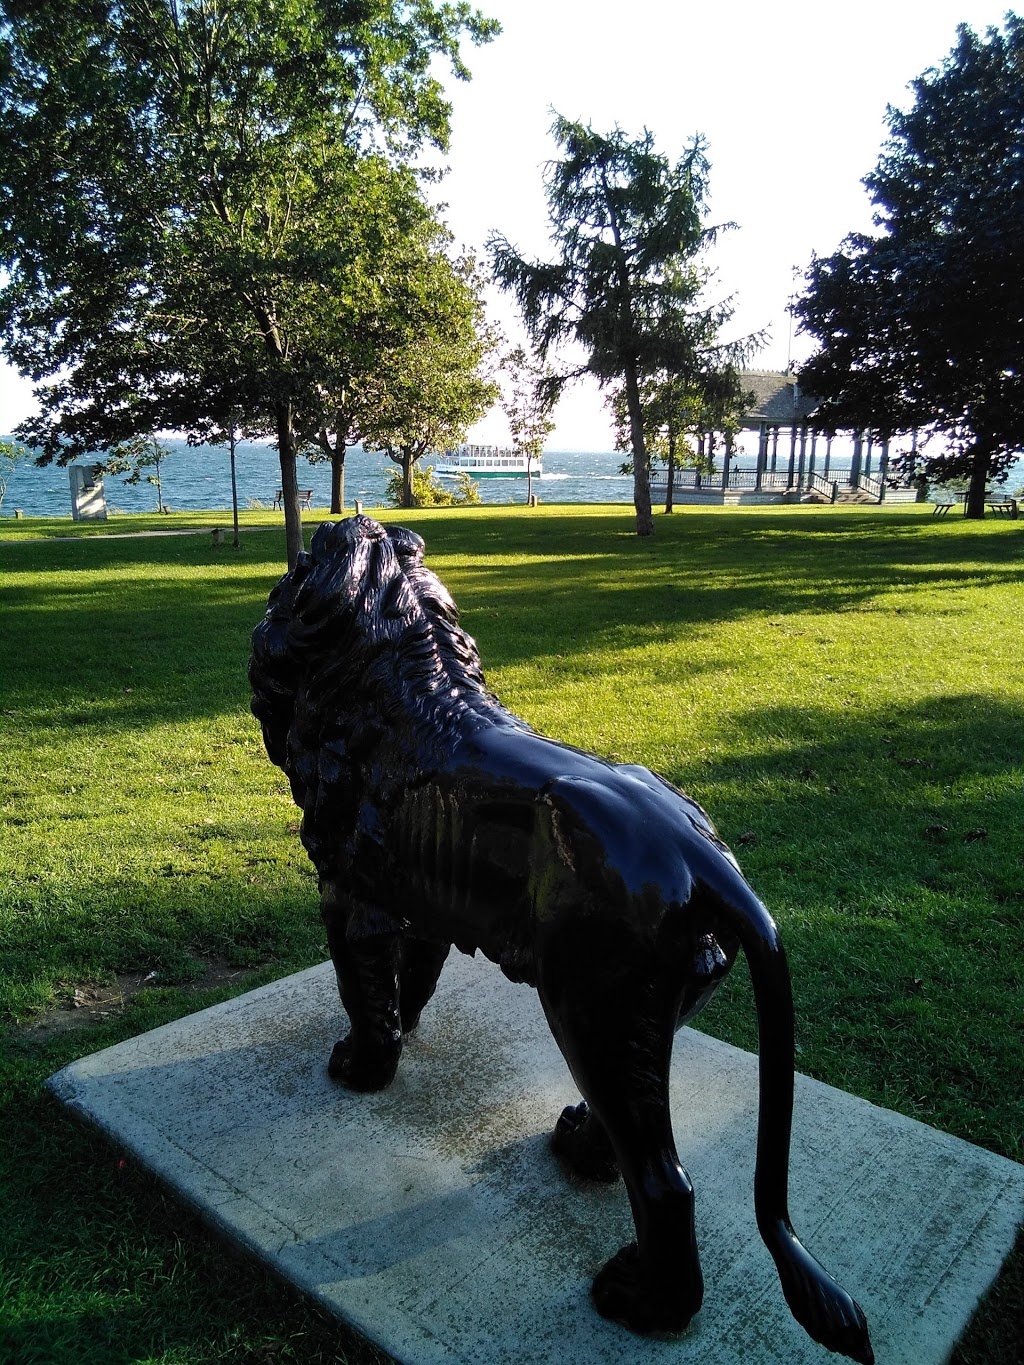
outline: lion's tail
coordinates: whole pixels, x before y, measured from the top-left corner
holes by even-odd
[[[813,1339],[829,1349],[868,1365],[874,1361],[865,1315],[857,1303],[804,1248],[792,1228],[788,1208],[788,1176],[794,1088],[794,1041],[792,991],[788,966],[778,930],[768,911],[738,874],[722,897],[729,924],[739,939],[750,968],[758,1020],[759,1044],[759,1110],[755,1188],[755,1208],[759,1231],[776,1264],[785,1297],[795,1318]]]

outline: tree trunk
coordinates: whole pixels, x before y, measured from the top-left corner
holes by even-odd
[[[297,479],[296,441],[292,405],[286,398],[275,405],[275,413],[281,477],[282,501],[285,518],[287,565],[290,572],[295,566],[300,552],[304,549]]]
[[[334,448],[331,453],[331,505],[330,510],[332,515],[339,515],[344,511],[345,499],[345,468],[346,446],[344,437],[339,435]]]
[[[414,508],[413,474],[414,458],[411,448],[402,448],[402,500],[401,504],[403,508]]]
[[[675,437],[674,432],[670,427],[668,435],[669,454],[667,474],[665,513],[669,514],[673,512],[674,482],[676,464],[675,453]]]
[[[237,549],[240,547],[236,467],[236,439],[235,430],[232,425],[229,436],[230,470],[232,498],[233,532],[233,547]]]
[[[989,475],[989,463],[991,447],[988,441],[977,439],[973,448],[970,481],[964,516],[974,519],[984,519],[986,489]]]
[[[637,515],[636,528],[638,536],[649,536],[654,534],[654,523],[651,506],[649,462],[644,439],[642,409],[640,399],[636,362],[629,361],[625,367],[626,392],[634,470],[634,505]]]

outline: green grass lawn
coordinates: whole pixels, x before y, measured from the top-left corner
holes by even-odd
[[[931,518],[927,507],[687,509],[659,519],[653,541],[637,540],[627,508],[577,506],[386,513],[418,528],[480,647],[490,685],[511,709],[556,738],[655,768],[704,803],[781,925],[794,974],[801,1070],[1014,1158],[1024,1159],[1022,980],[1024,973],[1024,662],[1020,642],[1024,523]],[[0,1021],[0,1359],[35,1365],[371,1360],[373,1356],[203,1232],[114,1150],[74,1125],[40,1089],[46,1076],[75,1057],[325,956],[312,873],[296,837],[298,815],[249,715],[245,673],[249,635],[284,564],[282,517],[245,512],[242,549],[212,545],[210,535],[117,539],[67,521],[0,521],[0,675]],[[1018,1254],[958,1352],[960,1365],[1019,1360],[1024,1278]],[[746,1048],[757,1041],[746,973],[739,968],[700,1026]],[[112,519],[105,531],[231,525],[222,512]],[[130,1001],[78,1017],[68,1004],[122,987]]]

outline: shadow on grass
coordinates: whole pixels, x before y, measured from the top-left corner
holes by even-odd
[[[1024,952],[1024,865],[1021,861],[1023,703],[966,693],[846,712],[780,703],[743,716],[744,736],[724,757],[692,750],[692,719],[675,717],[665,741],[665,774],[704,801],[782,926],[796,983],[801,1069],[1019,1159],[1023,1128],[1020,1014]],[[968,530],[909,516],[754,517],[687,513],[660,522],[654,544],[637,541],[629,517],[587,516],[415,520],[493,668],[559,653],[578,676],[581,651],[608,640],[674,639],[714,622],[759,613],[864,611],[896,583],[948,592],[947,614],[965,611],[962,589],[1020,580],[1021,532],[995,523]],[[181,1346],[183,1359],[335,1359],[307,1319],[249,1267],[226,1273],[223,1255],[103,1146],[76,1134],[38,1098],[38,1085],[49,1070],[118,1036],[108,1028],[40,1058],[7,1054],[2,1110],[7,1154],[0,1196],[7,1246],[6,1343],[18,1361],[125,1361]],[[4,706],[20,736],[45,748],[57,732],[88,726],[122,730],[245,711],[248,638],[281,567],[279,546],[239,560],[194,539],[28,546],[16,551],[25,571],[61,576],[8,590],[5,609]],[[154,913],[140,924],[129,914],[113,947],[122,962],[223,948],[217,932],[231,932],[255,951],[319,934],[312,886],[299,901],[292,868],[270,873],[271,889],[244,890],[255,924],[227,915],[228,881],[184,876],[204,856],[197,833],[166,879],[136,888]],[[1002,1282],[992,1327],[977,1328],[956,1359],[964,1364],[1019,1359],[1020,1258]],[[710,1030],[752,1047],[751,1006],[739,971],[704,1020]],[[103,912],[125,897],[124,883],[83,878],[75,891],[82,939],[103,933]],[[17,927],[11,969],[28,975],[40,966],[40,945],[27,919]],[[165,1015],[133,1013],[122,1034],[155,1025]],[[269,903],[295,926],[258,922]],[[65,915],[70,907],[38,904],[39,915]],[[172,933],[160,934],[164,915],[183,918]]]
[[[337,1322],[326,1318],[260,1266],[211,1233],[192,1212],[167,1195],[129,1155],[70,1119],[67,1111],[40,1088],[45,1077],[82,1054],[181,1015],[183,1004],[166,1001],[130,1012],[122,1024],[54,1042],[43,1050],[8,1048],[0,1067],[0,1118],[5,1136],[5,1153],[0,1159],[0,1285],[0,1359],[19,1365],[110,1365],[156,1359],[199,1365],[213,1360],[301,1365],[374,1365],[388,1359]],[[230,994],[217,991],[204,1005]]]
[[[453,516],[418,525],[472,632],[479,636],[487,669],[553,654],[584,651],[593,644],[662,642],[721,622],[763,613],[833,613],[871,609],[878,593],[900,587],[911,603],[914,590],[941,587],[948,597],[940,612],[952,616],[970,609],[961,600],[964,589],[1022,581],[1021,532],[986,525],[954,534],[919,517],[845,515],[823,518],[691,513],[659,522],[659,536],[643,542],[607,514],[529,518]],[[197,538],[33,544],[17,548],[5,558],[5,697],[8,709],[26,708],[34,723],[40,719],[39,697],[53,697],[80,710],[79,722],[133,728],[245,707],[248,640],[280,571],[278,532],[241,558],[224,549],[216,551]],[[43,577],[33,586],[17,586],[17,568]],[[489,563],[494,556],[515,558],[513,566]]]

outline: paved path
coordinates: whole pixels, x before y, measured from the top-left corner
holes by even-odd
[[[25,536],[0,540],[1,545],[14,545],[26,543],[39,543],[49,541],[81,541],[199,535],[206,534],[210,536],[215,529],[220,529],[223,534],[231,530],[230,525],[217,528],[210,526],[206,527],[128,532],[91,532],[79,535]],[[247,526],[239,529],[245,532],[280,529],[273,527],[259,527]]]

